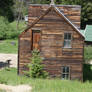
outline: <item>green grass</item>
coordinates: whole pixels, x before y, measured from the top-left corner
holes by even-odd
[[[18,51],[18,41],[16,40],[10,39],[12,40],[2,40],[4,41],[0,40],[0,53],[17,53]],[[13,21],[15,22],[10,23],[11,27],[15,30],[14,31],[18,30],[19,31],[19,35],[23,30],[24,32],[24,30],[26,27],[26,25],[24,21],[20,21],[19,25],[19,29],[17,29],[16,24],[17,26],[17,21]],[[12,45],[11,42],[15,42],[16,44],[17,45]],[[16,35],[16,32],[15,33]]]
[[[4,40],[0,41],[0,53],[17,53],[18,51],[18,40],[5,40],[3,41]],[[12,42],[16,43],[13,45]]]
[[[84,50],[84,55],[85,61],[91,60],[92,58],[92,46],[87,46],[89,47],[85,47]]]
[[[1,92],[5,92],[7,91],[1,90],[0,91]]]
[[[12,69],[6,69],[0,70],[0,83],[2,83],[10,85],[26,84],[30,84],[28,85],[32,86],[32,92],[92,92],[92,84],[91,80],[89,83],[88,81],[83,83],[76,81],[63,80],[57,79],[33,79],[23,76],[18,76],[17,74],[17,70],[14,68],[10,68]]]

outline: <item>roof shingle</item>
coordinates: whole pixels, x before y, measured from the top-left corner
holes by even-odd
[[[92,25],[87,25],[84,33],[85,39],[85,41],[92,41]]]

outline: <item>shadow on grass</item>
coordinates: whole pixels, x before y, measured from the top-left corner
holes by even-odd
[[[92,65],[88,64],[84,64],[83,69],[83,78],[84,82],[87,81],[92,82]]]

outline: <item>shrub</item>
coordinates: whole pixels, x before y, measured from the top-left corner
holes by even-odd
[[[8,23],[6,19],[5,18],[1,16],[0,19],[0,40],[3,39],[7,38],[6,37],[6,33],[8,30],[8,26],[7,28]]]
[[[6,38],[7,39],[14,39],[19,37],[17,36],[21,33],[17,30],[14,30],[10,25],[10,28],[7,33]],[[9,28],[9,27],[8,26],[8,28]]]
[[[29,65],[28,63],[29,72],[28,70],[27,75],[33,78],[45,78],[49,75],[48,74],[45,70],[44,72],[44,66],[42,64],[42,57],[41,59],[40,54],[38,50],[33,50],[31,59],[31,63]]]
[[[5,18],[1,16],[0,17],[0,40],[8,39],[12,39],[17,38],[20,33],[20,31],[16,30],[15,29],[15,28],[10,25],[6,18]]]
[[[83,67],[83,79],[84,81],[88,81],[88,79],[91,83],[92,79],[92,65],[88,64],[84,64]]]
[[[84,52],[84,56],[85,62],[87,62],[92,59],[92,46],[85,46]]]

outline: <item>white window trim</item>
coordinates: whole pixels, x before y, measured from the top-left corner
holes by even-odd
[[[64,80],[70,80],[70,70],[70,66],[62,66],[62,71],[61,75],[66,74],[69,74],[69,75],[68,79],[64,78],[61,79]],[[63,67],[69,67],[69,73],[63,73]],[[61,76],[61,77],[62,77],[63,76]]]
[[[70,33],[71,34],[71,40],[68,40],[68,41],[71,41],[71,46],[70,47],[66,47],[64,46],[64,42],[63,42],[63,48],[72,48],[72,33],[71,32],[66,32],[64,33],[64,38],[65,38],[65,35],[66,33]],[[65,39],[64,39],[65,42]],[[67,39],[66,40],[67,40]]]

